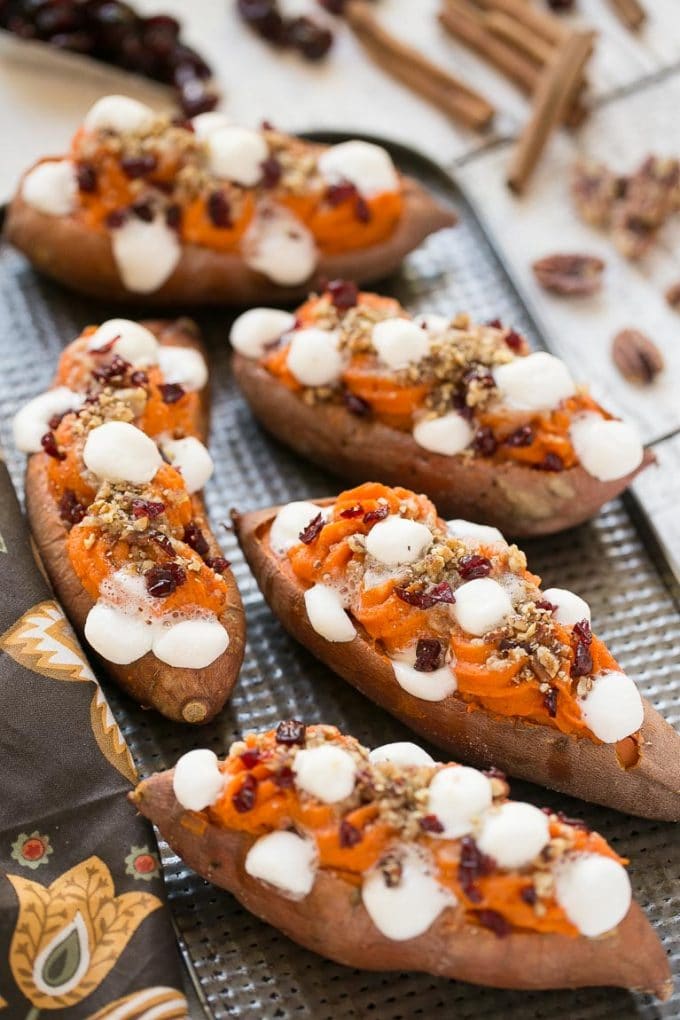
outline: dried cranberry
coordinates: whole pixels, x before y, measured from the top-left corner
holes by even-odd
[[[539,470],[559,472],[564,470],[564,463],[561,457],[556,453],[549,451],[540,463],[535,466]]]
[[[364,512],[362,504],[358,503],[340,512],[340,517],[344,519],[353,519],[361,516]]]
[[[108,229],[117,229],[123,226],[127,218],[127,214],[125,210],[121,209],[113,209],[105,216],[105,224]]]
[[[550,687],[543,697],[543,703],[550,717],[555,719],[557,712],[557,702],[558,692],[556,688]]]
[[[134,386],[138,386],[142,387],[148,385],[148,376],[146,372],[142,370],[136,370],[130,374],[130,383]]]
[[[371,414],[371,405],[364,399],[346,390],[343,394],[343,400],[346,407],[349,412],[359,417],[366,417]]]
[[[428,609],[437,604],[455,604],[455,596],[448,582],[444,581],[429,589],[411,589],[407,587],[396,587],[394,590],[397,597],[408,604],[421,609]]]
[[[442,666],[442,647],[439,639],[429,638],[421,638],[417,641],[416,652],[415,669],[420,672],[433,672]]]
[[[535,435],[533,428],[530,425],[526,424],[517,429],[505,439],[505,445],[512,447],[526,447],[534,443]]]
[[[139,201],[132,204],[131,208],[136,217],[142,221],[150,224],[154,218],[154,214],[152,206],[149,201]]]
[[[490,909],[476,910],[476,915],[480,923],[485,927],[493,931],[496,936],[501,938],[509,935],[512,931],[512,927],[505,917],[496,911]]]
[[[341,848],[350,848],[358,844],[363,838],[362,832],[355,826],[343,818],[339,828],[339,843]]]
[[[70,489],[65,489],[59,502],[59,511],[61,519],[66,523],[72,525],[78,524],[86,515],[86,509],[77,499],[74,491]]]
[[[451,403],[453,407],[459,415],[469,422],[474,418],[474,411],[472,407],[467,404],[466,396],[464,392],[454,393]]]
[[[327,285],[326,290],[331,298],[332,303],[336,309],[343,311],[356,306],[359,292],[357,284],[352,281],[337,279],[330,281]]]
[[[305,544],[310,544],[315,541],[324,526],[324,516],[319,512],[299,534],[300,541]]]
[[[186,116],[191,117],[213,110],[217,105],[219,96],[196,77],[191,77],[179,83],[179,101]]]
[[[161,532],[159,531],[153,531],[148,534],[148,538],[155,542],[167,554],[172,557],[174,557],[175,553],[174,547],[169,537]]]
[[[346,0],[318,0],[321,6],[327,10],[332,14],[339,16],[343,14]]]
[[[563,811],[557,811],[556,815],[558,819],[562,824],[588,832],[590,831],[589,827],[583,820],[574,818],[567,816]],[[548,808],[548,814],[552,813]]]
[[[63,412],[54,414],[49,418],[48,423],[50,430],[56,430],[66,414],[70,413],[72,411],[68,410]]]
[[[259,750],[255,749],[248,749],[239,756],[246,769],[252,769],[260,762],[261,756]]]
[[[295,775],[292,768],[288,765],[283,766],[274,773],[272,777],[277,786],[284,789],[289,788],[293,788],[295,784]]]
[[[256,778],[252,773],[248,773],[245,777],[239,789],[232,795],[232,803],[236,811],[240,813],[244,813],[251,810],[254,806],[257,795],[258,782]]]
[[[493,375],[481,365],[475,365],[466,371],[463,377],[463,382],[467,388],[471,383],[475,383],[479,386],[488,389],[495,387],[495,381]]]
[[[77,165],[76,173],[77,183],[80,191],[84,193],[92,193],[96,191],[97,185],[97,178],[95,170],[90,164],[81,163]]]
[[[186,573],[179,564],[172,562],[165,564],[158,564],[149,569],[144,575],[147,591],[152,597],[163,598],[172,595],[186,580]]]
[[[55,435],[52,431],[48,431],[40,438],[41,446],[45,453],[57,460],[62,461],[66,459],[66,453],[60,450],[57,443]]]
[[[573,625],[573,632],[576,637],[586,645],[589,646],[592,641],[592,633],[589,621],[586,618]]]
[[[116,354],[112,359],[110,363],[94,370],[92,374],[95,379],[101,382],[108,383],[122,380],[131,367],[129,363]]]
[[[497,451],[498,443],[492,429],[488,426],[482,426],[476,431],[473,441],[473,450],[483,456],[491,456]]]
[[[209,545],[202,531],[194,521],[190,521],[185,527],[183,537],[183,541],[202,557],[205,557],[209,551]]]
[[[328,186],[325,196],[327,203],[334,207],[339,205],[348,200],[357,197],[357,190],[355,185],[351,182],[347,180],[343,180]]]
[[[365,224],[371,221],[372,217],[370,208],[365,198],[361,195],[357,195],[355,202],[355,216],[358,221]]]
[[[146,175],[153,172],[157,166],[157,159],[155,155],[149,153],[136,156],[125,156],[120,159],[121,167],[126,176],[131,179],[135,179]]]
[[[264,38],[268,41],[280,45],[284,40],[284,22],[274,0],[238,0],[238,11],[245,22],[250,25]]]
[[[496,866],[495,860],[491,857],[482,853],[473,837],[465,835],[462,840],[458,868],[458,879],[465,895],[473,902],[480,902],[481,896],[475,884],[478,878],[492,873]]]
[[[537,894],[533,885],[523,886],[520,892],[520,897],[527,905],[533,906],[537,901]]]
[[[217,556],[215,557],[208,557],[204,560],[207,566],[218,574],[224,574],[230,567],[230,561],[222,556]]]
[[[280,182],[282,175],[282,167],[280,162],[276,156],[270,154],[261,164],[262,177],[261,182],[265,188],[275,188]]]
[[[165,222],[168,227],[173,230],[177,230],[181,227],[182,215],[182,210],[180,204],[172,203],[165,210]]]
[[[537,608],[546,610],[551,612],[555,612],[558,607],[546,599],[542,599],[535,602]]]
[[[485,324],[490,328],[503,329],[502,321],[498,318],[494,318]]]
[[[574,657],[570,675],[576,677],[589,675],[593,669],[593,660],[588,646],[582,642],[578,641],[574,650]]]
[[[384,520],[389,514],[389,507],[385,504],[380,504],[375,510],[368,511],[364,514],[363,521],[364,523],[369,524]]]
[[[438,834],[444,832],[444,825],[437,816],[433,814],[422,816],[419,823],[422,830],[429,833],[436,833]]]
[[[465,581],[486,577],[492,572],[492,563],[488,558],[477,554],[470,554],[462,557],[459,562],[457,570]]]
[[[208,197],[206,204],[207,212],[212,223],[215,227],[224,229],[232,227],[231,210],[229,201],[223,191],[214,191]]]
[[[506,334],[504,338],[506,345],[512,350],[516,352],[521,350],[524,348],[525,342],[523,336],[514,330],[510,329]]]
[[[306,59],[314,61],[321,59],[326,55],[332,44],[333,36],[330,30],[318,24],[308,17],[302,16],[291,19],[286,25],[285,32],[286,42],[299,50]]]
[[[304,745],[305,741],[306,727],[304,723],[295,719],[281,721],[276,728],[276,742],[285,745]]]
[[[165,509],[164,503],[157,501],[151,501],[139,498],[132,499],[131,509],[133,516],[136,518],[148,517],[149,519],[153,519],[161,515]]]
[[[163,402],[166,404],[171,405],[179,401],[185,394],[185,390],[180,384],[174,383],[166,383],[158,385]]]

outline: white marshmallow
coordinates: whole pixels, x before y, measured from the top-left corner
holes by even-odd
[[[340,595],[334,588],[321,584],[316,584],[305,592],[304,599],[309,621],[313,629],[326,640],[333,642],[345,642],[352,641],[356,635],[356,630],[351,620],[343,608],[343,603]]]
[[[211,111],[198,115],[190,120],[195,135],[200,141],[204,141],[217,130],[230,126],[231,122],[229,117],[224,113],[216,111]]]
[[[158,216],[150,222],[146,222],[133,215],[128,217],[122,225],[109,231],[114,258],[123,284],[130,292],[147,294],[159,289],[173,273],[181,256],[181,247],[175,231],[168,227],[164,219]]]
[[[639,435],[633,425],[622,421],[606,420],[596,415],[586,415],[574,421],[570,429],[570,437],[575,451],[584,470],[593,477],[604,482],[623,477],[636,469],[641,463],[644,451]]]
[[[194,437],[190,436],[177,440],[170,440],[162,443],[162,450],[172,466],[181,472],[187,491],[191,494],[201,490],[213,474],[214,464],[209,452],[203,443]]]
[[[632,899],[631,885],[627,872],[617,861],[599,854],[579,854],[561,861],[555,869],[555,897],[569,919],[584,936],[596,937],[616,927],[627,915]]]
[[[431,833],[435,836],[450,839],[458,838],[471,832],[476,819],[491,806],[493,799],[491,781],[478,770],[464,766],[449,766],[436,773],[429,786],[426,813],[435,815],[444,827],[443,833]]]
[[[223,625],[217,619],[189,619],[158,630],[155,635],[152,647],[154,655],[161,661],[175,668],[202,669],[211,664],[225,652],[229,644],[229,636]]]
[[[380,933],[393,941],[403,941],[417,937],[427,931],[446,907],[455,905],[456,898],[439,884],[423,856],[412,848],[407,848],[401,858],[401,878],[397,885],[389,887],[379,866],[367,873],[363,880],[362,891],[363,904],[373,923]]]
[[[215,803],[223,789],[226,780],[218,767],[218,760],[214,752],[208,749],[194,749],[181,756],[175,765],[173,777],[173,790],[178,803],[187,810],[200,811]]]
[[[21,193],[24,200],[28,205],[42,213],[55,216],[67,216],[75,210],[78,187],[73,164],[67,160],[42,162],[27,173],[22,182]]]
[[[109,662],[117,664],[128,664],[136,661],[151,650],[153,638],[153,627],[138,616],[126,613],[115,607],[99,601],[89,610],[84,629],[85,637],[94,650]]]
[[[323,509],[313,503],[305,501],[294,501],[282,507],[279,511],[271,527],[269,539],[272,550],[279,555],[283,555],[291,548],[300,543],[300,535],[319,514],[325,515]]]
[[[322,153],[318,161],[319,172],[330,185],[348,181],[355,185],[359,192],[367,198],[383,192],[399,190],[399,177],[390,157],[386,150],[374,144],[358,140],[352,140],[332,146]]]
[[[126,422],[111,421],[95,428],[89,433],[83,449],[83,459],[86,467],[101,479],[113,482],[127,482],[138,485],[150,482],[163,463],[160,453],[154,441],[140,429]]]
[[[583,620],[591,621],[591,611],[587,602],[576,594],[568,590],[559,588],[551,588],[544,591],[542,597],[557,607],[553,615],[557,622],[565,626],[572,626]]]
[[[417,561],[433,541],[433,536],[429,528],[423,524],[397,515],[391,515],[373,526],[366,537],[365,547],[367,552],[380,562],[388,565],[407,564]]]
[[[638,731],[642,725],[644,717],[644,707],[640,693],[633,680],[623,672],[606,671],[593,676],[593,687],[584,698],[577,698],[583,720],[596,737],[605,743],[614,743]]]
[[[420,361],[429,352],[429,341],[427,333],[418,325],[414,322],[404,318],[396,317],[380,321],[373,326],[371,341],[381,362],[391,369],[396,370],[402,369],[413,363]]]
[[[233,348],[244,356],[251,358],[258,358],[262,356],[267,345],[277,340],[285,333],[293,329],[295,324],[295,316],[282,310],[262,307],[250,309],[238,316],[232,325],[229,338]]]
[[[155,116],[150,107],[129,97],[121,95],[109,95],[101,98],[95,102],[86,115],[83,124],[84,128],[88,131],[93,131],[107,130],[119,133],[146,133],[154,123]]]
[[[516,357],[509,363],[495,367],[492,372],[497,386],[506,404],[512,408],[531,410],[541,410],[555,407],[568,397],[575,393],[576,387],[568,369],[564,362],[547,352],[540,351],[529,354],[525,357]]]
[[[476,579],[466,582],[455,591],[456,601],[452,609],[455,617],[462,630],[477,636],[481,636],[501,625],[513,611],[513,606],[509,595],[497,581],[488,577]]]
[[[69,410],[77,410],[83,403],[83,396],[64,386],[60,386],[39,395],[31,400],[18,411],[13,420],[13,434],[15,444],[18,450],[27,453],[39,452],[42,448],[41,439],[49,430],[49,420],[55,415],[60,415]]]
[[[528,803],[508,801],[486,813],[477,836],[477,843],[481,851],[495,860],[499,867],[511,870],[521,868],[529,864],[549,842],[550,837],[548,816],[543,812]]]
[[[136,368],[145,368],[158,363],[160,354],[159,343],[152,332],[137,322],[125,319],[111,319],[101,324],[96,331],[90,338],[87,345],[88,351],[96,351],[107,347],[110,343],[114,352],[130,364]]]
[[[472,441],[474,433],[469,423],[460,415],[456,412],[449,412],[437,418],[430,418],[419,421],[413,428],[413,438],[418,445],[432,452],[448,456],[454,456],[462,452]]]
[[[399,766],[412,766],[417,767],[434,765],[435,761],[423,748],[411,742],[405,741],[382,745],[370,751],[369,756],[370,763],[377,764],[383,762],[389,762]]]
[[[303,838],[292,832],[286,831],[275,831],[259,838],[251,847],[245,859],[245,869],[248,874],[275,887],[281,892],[293,898],[302,898],[310,893],[315,882],[317,853],[314,842]]]
[[[244,260],[251,269],[261,273],[273,282],[285,286],[300,284],[309,278],[317,265],[318,254],[313,234],[289,210],[271,203],[261,203],[243,239],[242,250]]]
[[[325,803],[335,803],[345,800],[353,793],[356,777],[356,764],[351,754],[339,747],[331,744],[327,744],[313,748],[300,750],[295,757],[293,768],[297,788]]]
[[[336,332],[313,328],[293,332],[287,358],[287,367],[299,382],[306,386],[314,387],[331,385],[339,380],[343,367],[343,358],[337,347],[338,337]]]
[[[428,672],[416,670],[412,665],[394,659],[392,663],[396,681],[401,688],[413,696],[422,700],[433,702],[442,701],[457,690],[457,678],[452,668],[445,666],[433,671]]]
[[[505,545],[507,544],[502,534],[497,528],[472,522],[462,519],[454,519],[446,522],[447,531],[450,536],[464,541],[469,540],[475,543],[486,544],[494,544],[499,543]]]
[[[186,391],[197,391],[203,389],[206,385],[209,377],[207,364],[202,354],[194,348],[169,346],[160,346],[158,353],[158,360],[166,384],[180,384]]]
[[[449,328],[451,320],[446,316],[435,313],[427,313],[423,315],[416,315],[415,319],[420,326],[427,331],[431,340],[436,340]]]
[[[209,169],[217,176],[247,187],[256,186],[262,175],[262,163],[267,159],[269,152],[266,141],[259,132],[234,125],[226,125],[210,131],[206,139]]]

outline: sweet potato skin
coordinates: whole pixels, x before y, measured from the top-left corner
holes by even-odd
[[[288,287],[277,285],[261,274],[249,269],[238,254],[220,252],[194,245],[185,245],[175,270],[159,289],[149,294],[136,294],[127,290],[120,280],[108,236],[86,228],[75,217],[55,217],[38,212],[23,201],[20,186],[7,211],[4,236],[26,255],[35,268],[75,290],[94,297],[160,306],[212,304],[233,305],[256,305],[266,303],[290,303],[304,298],[310,290],[319,289],[323,280],[348,277],[363,284],[385,277],[396,270],[406,254],[419,245],[430,233],[456,223],[456,217],[452,210],[436,202],[428,192],[412,179],[404,177],[404,212],[393,233],[383,242],[347,253],[322,256],[313,276],[299,285]]]
[[[452,755],[478,767],[498,766],[509,774],[588,801],[641,817],[670,821],[680,821],[680,736],[647,701],[641,734],[643,743],[637,764],[626,770],[620,765],[614,745],[597,744],[587,738],[576,739],[552,728],[506,717],[496,717],[482,709],[470,710],[466,703],[452,695],[434,704],[414,697],[397,685],[389,658],[380,653],[356,623],[358,635],[352,642],[330,643],[312,629],[304,604],[304,590],[293,573],[271,550],[268,539],[271,524],[279,508],[233,516],[236,532],[245,557],[269,605],[286,629],[317,658],[361,692],[418,733]],[[318,500],[320,506],[333,500]]]
[[[666,999],[672,992],[670,969],[663,948],[639,906],[634,902],[623,922],[611,933],[596,940],[558,935],[514,933],[504,938],[462,920],[454,911],[446,910],[422,936],[403,942],[390,941],[375,928],[353,886],[331,871],[319,871],[311,894],[294,902],[245,873],[244,860],[254,838],[246,834],[220,828],[210,822],[200,836],[196,827],[182,824],[187,814],[177,801],[172,790],[172,770],[145,779],[129,797],[141,813],[155,823],[174,851],[201,876],[233,894],[245,908],[303,946],[346,966],[377,971],[415,971],[502,988],[527,989],[573,988],[600,985],[641,989]]]
[[[600,482],[579,466],[558,473],[538,471],[517,463],[492,464],[481,458],[470,460],[433,453],[418,445],[411,435],[378,422],[357,417],[339,404],[306,404],[298,395],[280,383],[254,360],[235,352],[232,363],[234,375],[256,418],[267,431],[299,454],[356,484],[378,477],[388,485],[405,485],[430,497],[444,517],[458,517],[496,526],[511,536],[524,537],[550,534],[575,526],[591,518],[603,504],[619,495],[642,469],[654,461],[653,453],[646,451],[640,467],[626,476],[609,482]]]
[[[223,578],[228,586],[227,605],[220,619],[229,634],[229,645],[223,654],[208,667],[201,669],[176,668],[168,666],[150,653],[128,665],[116,665],[100,658],[89,648],[90,654],[101,662],[103,669],[140,705],[152,707],[168,718],[176,721],[197,724],[207,723],[220,711],[235,685],[243,658],[245,642],[245,617],[239,593],[231,571]],[[42,455],[32,455],[28,461],[26,475],[26,501],[28,518],[38,551],[55,593],[85,645],[84,627],[87,616],[94,603],[81,584],[71,565],[66,552],[67,532],[50,492],[45,460]],[[144,321],[144,325],[151,329],[163,344],[192,347],[202,351],[202,345],[180,320],[178,324]],[[202,395],[202,438],[206,438],[208,414],[208,392]],[[203,530],[213,556],[222,554],[207,524]]]

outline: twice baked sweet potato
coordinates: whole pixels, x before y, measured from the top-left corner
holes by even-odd
[[[234,515],[235,528],[244,554],[272,611],[294,637],[345,680],[434,744],[482,768],[494,764],[512,775],[637,816],[680,821],[680,736],[641,696],[601,641],[591,634],[589,606],[573,593],[557,588],[541,592],[539,579],[527,571],[525,556],[493,530],[462,521],[442,522],[427,499],[407,491],[369,483],[332,499]]]
[[[539,989],[610,985],[649,991],[664,1000],[673,987],[665,953],[639,906],[631,900],[630,885],[619,858],[599,835],[532,806],[510,801],[504,780],[453,764],[438,764],[413,744],[387,745],[371,752],[329,726],[308,726],[291,719],[266,734],[250,734],[219,764],[212,751],[195,750],[181,758],[175,769],[146,778],[129,797],[143,815],[152,820],[175,852],[200,875],[235,895],[243,906],[300,944],[339,963],[368,970],[413,970],[497,987]]]
[[[629,424],[612,419],[581,387],[577,389],[564,364],[545,352],[531,354],[523,338],[497,324],[477,325],[461,314],[450,321],[440,315],[409,318],[396,301],[360,291],[351,284],[335,280],[324,294],[306,301],[285,326],[266,309],[247,311],[232,328],[234,374],[252,410],[266,430],[301,455],[355,483],[378,477],[390,484],[405,483],[433,499],[442,513],[492,524],[515,536],[550,534],[585,521],[626,488],[635,475],[654,460]]]
[[[54,388],[30,402],[15,418],[16,444],[29,454],[26,479],[27,513],[40,556],[57,595],[78,633],[84,637],[115,681],[134,699],[176,721],[206,723],[222,708],[236,681],[244,653],[245,619],[235,580],[210,530],[199,491],[213,467],[204,445],[208,421],[207,370],[197,329],[189,320],[139,323],[112,319],[98,329],[90,327],[62,353]]]
[[[244,304],[296,300],[329,276],[347,275],[362,281],[376,280],[394,271],[405,256],[429,234],[456,221],[453,212],[435,201],[417,182],[398,174],[385,150],[365,142],[351,142],[328,148],[288,137],[267,126],[256,132],[232,126],[223,115],[203,115],[181,126],[124,97],[109,96],[99,101],[89,112],[66,157],[41,161],[24,175],[6,216],[6,236],[39,270],[86,294],[113,299],[140,299],[158,305],[186,303]]]

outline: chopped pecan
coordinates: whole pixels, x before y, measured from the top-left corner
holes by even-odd
[[[532,266],[534,274],[539,284],[545,289],[557,294],[567,296],[589,296],[601,288],[602,276],[605,265],[603,260],[593,255],[571,254],[553,254],[535,261]]]
[[[615,336],[612,347],[612,355],[615,365],[623,376],[630,382],[644,385],[651,384],[664,367],[664,360],[662,354],[653,342],[644,334],[640,331],[635,329],[624,329]]]
[[[590,162],[578,162],[573,169],[571,189],[574,202],[579,213],[586,222],[598,226],[604,226],[609,222],[614,204],[619,197],[621,189],[616,175],[602,163]]]

